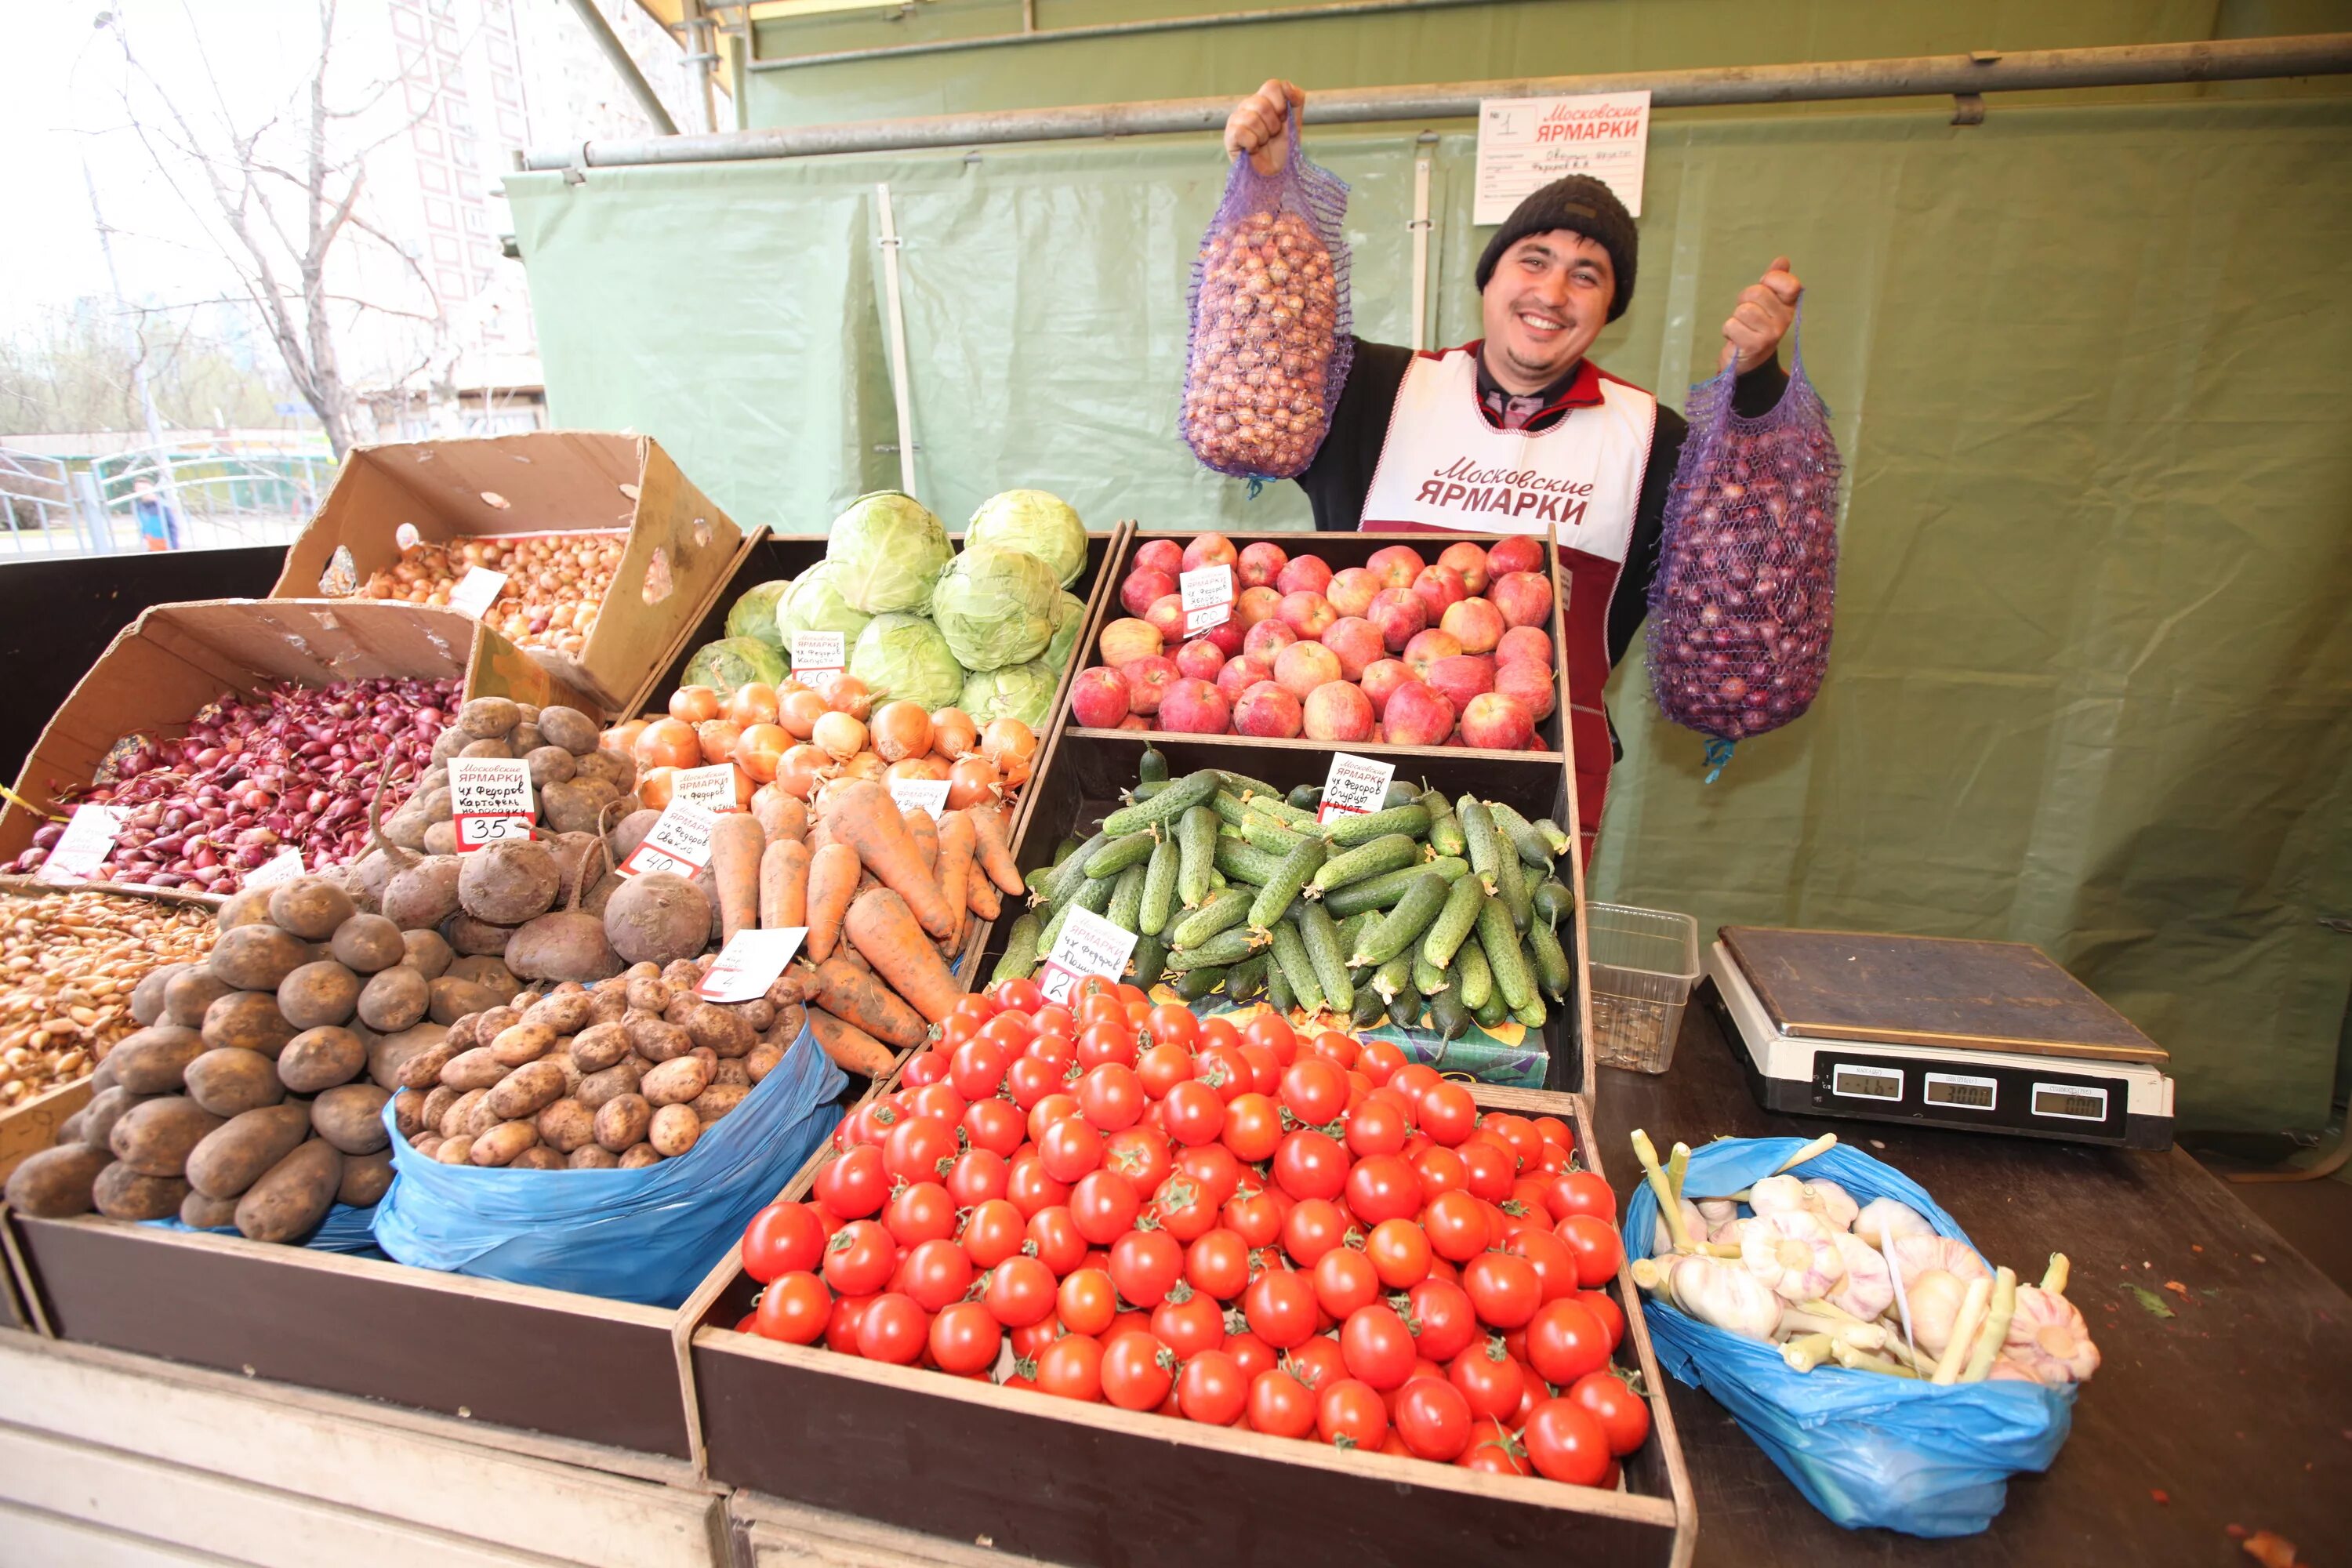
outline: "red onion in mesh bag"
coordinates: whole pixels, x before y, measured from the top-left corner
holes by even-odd
[[[1647,658],[1654,694],[1666,718],[1711,738],[1706,750],[1712,782],[1738,741],[1779,728],[1804,713],[1821,689],[1831,641],[1837,552],[1837,504],[1842,465],[1822,400],[1804,371],[1791,330],[1792,368],[1787,390],[1772,411],[1750,420],[1732,410],[1736,365],[1694,389],[1688,411],[1689,426],[1663,521],[1660,564],[1650,587]]]

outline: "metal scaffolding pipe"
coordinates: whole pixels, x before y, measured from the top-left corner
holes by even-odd
[[[2152,85],[2352,73],[2352,32],[2223,41],[1697,69],[1310,92],[1302,120],[1318,125],[1475,119],[1482,100],[1650,89],[1655,109],[1789,103],[1895,97],[1977,95],[1996,91]],[[1235,100],[1229,96],[1123,104],[980,112],[795,128],[772,128],[651,140],[592,141],[583,146],[529,153],[522,166],[536,170],[750,160],[1213,131],[1222,128]]]
[[[571,5],[661,137],[675,139],[678,134],[674,121],[593,0],[571,0]]]

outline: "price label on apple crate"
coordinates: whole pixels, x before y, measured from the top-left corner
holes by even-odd
[[[681,800],[714,814],[743,810],[738,799],[736,771],[732,763],[721,763],[679,771],[673,782],[673,801]]]
[[[763,995],[798,951],[807,931],[805,926],[763,930],[742,930],[730,939],[697,988],[697,994],[705,1001],[721,1004],[743,1004]]]
[[[944,816],[950,786],[949,780],[901,779],[888,780],[888,788],[894,805],[902,814],[911,809],[921,809],[937,820]]]
[[[1079,908],[1071,909],[1038,976],[1042,992],[1050,1002],[1066,1003],[1082,978],[1098,975],[1117,982],[1123,974],[1138,939],[1136,934],[1123,930],[1103,917]]]
[[[1235,597],[1234,574],[1231,565],[1216,565],[1180,573],[1179,581],[1187,636],[1193,636],[1230,620]]]
[[[472,853],[495,843],[530,839],[537,813],[528,762],[520,760],[457,757],[448,762],[453,821],[458,854]]]
[[[478,620],[499,600],[508,581],[507,574],[473,565],[451,590],[448,603],[450,607]]]
[[[129,809],[125,807],[90,804],[79,806],[73,812],[61,837],[37,870],[37,880],[62,885],[89,881],[110,854]]]
[[[839,672],[845,668],[845,640],[843,633],[835,632],[796,632],[791,635],[789,657],[793,675],[807,683],[815,676]]]
[[[1318,823],[1327,823],[1340,816],[1367,814],[1379,810],[1394,775],[1394,764],[1343,752],[1334,753],[1323,789],[1318,817]]]
[[[241,885],[244,889],[272,888],[292,880],[306,874],[299,847],[289,847],[274,858],[245,875]]]
[[[675,797],[643,841],[616,868],[625,878],[663,871],[689,879],[709,863],[716,815]]]

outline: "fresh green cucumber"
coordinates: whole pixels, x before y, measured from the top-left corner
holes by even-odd
[[[1294,898],[1298,897],[1316,870],[1319,868],[1328,853],[1328,846],[1320,838],[1304,838],[1285,857],[1277,872],[1258,892],[1250,910],[1249,924],[1259,931],[1271,928]]]
[[[1276,821],[1261,812],[1252,811],[1246,815],[1240,829],[1243,839],[1253,847],[1268,853],[1286,856],[1306,838],[1318,837],[1310,833],[1303,833]]]
[[[1205,967],[1223,968],[1246,959],[1261,943],[1245,929],[1234,927],[1192,947],[1173,950],[1168,954],[1167,966],[1171,972],[1184,973]]]
[[[1105,913],[1108,920],[1121,930],[1140,935],[1140,912],[1148,874],[1148,865],[1131,864],[1119,872],[1115,883],[1112,896]]]
[[[1205,967],[1183,972],[1173,979],[1172,987],[1180,998],[1187,1003],[1202,1001],[1214,993],[1229,973],[1225,968]]]
[[[1534,978],[1522,955],[1518,937],[1507,906],[1499,899],[1486,900],[1478,913],[1477,928],[1482,946],[1494,974],[1496,989],[1509,1008],[1515,1010],[1525,1007],[1538,997]]]
[[[1308,898],[1318,898],[1332,890],[1369,878],[1415,866],[1423,860],[1423,847],[1408,835],[1398,833],[1382,836],[1340,853],[1334,853],[1317,871],[1309,885]]]
[[[1399,808],[1421,798],[1422,792],[1404,781],[1392,781],[1384,795],[1382,805],[1382,810]]]
[[[1167,782],[1169,778],[1169,766],[1165,755],[1153,746],[1148,744],[1139,763],[1138,773],[1139,781],[1144,783]]]
[[[1549,848],[1532,824],[1514,808],[1501,802],[1488,802],[1491,818],[1516,851],[1517,858],[1528,866],[1547,876],[1550,873],[1552,857]]]
[[[1006,944],[992,974],[992,983],[1018,978],[1026,978],[1034,972],[1039,958],[1038,941],[1042,926],[1034,912],[1024,911],[1013,921],[1007,934]]]
[[[1394,833],[1416,839],[1425,835],[1431,826],[1428,810],[1415,801],[1400,806],[1366,814],[1343,816],[1323,826],[1323,834],[1335,847],[1351,848]]]
[[[1202,770],[1176,782],[1150,799],[1130,804],[1110,814],[1103,822],[1104,832],[1114,838],[1120,838],[1160,824],[1171,823],[1192,805],[1205,804],[1214,793],[1220,777],[1213,770]]]
[[[1370,1028],[1378,1024],[1385,1013],[1385,1002],[1377,991],[1369,985],[1356,991],[1350,1021],[1357,1028]]]
[[[1555,858],[1568,852],[1574,841],[1562,828],[1549,817],[1536,820],[1533,826],[1537,832],[1549,847]]]
[[[1310,1014],[1323,1011],[1327,1002],[1318,974],[1297,926],[1285,921],[1273,927],[1272,949],[1276,962],[1280,968],[1298,1007]]]
[[[1229,999],[1236,1005],[1252,1001],[1264,993],[1269,959],[1264,952],[1258,952],[1232,966],[1225,974],[1225,991]]]
[[[1475,933],[1458,950],[1450,971],[1455,977],[1465,1005],[1474,1010],[1484,1005],[1494,990],[1492,971],[1481,944]]]
[[[1235,889],[1214,895],[1197,910],[1178,920],[1170,934],[1172,945],[1179,949],[1194,947],[1224,931],[1241,924],[1247,917],[1253,899],[1251,890]]]
[[[1412,957],[1410,953],[1401,952],[1375,968],[1371,984],[1384,997],[1392,1001],[1398,994],[1411,987]]]
[[[1497,869],[1505,851],[1500,835],[1486,805],[1472,795],[1464,795],[1457,805],[1457,814],[1465,838],[1470,864],[1488,895],[1498,893]]]
[[[1290,790],[1286,802],[1294,809],[1313,813],[1318,809],[1321,801],[1322,786],[1314,784],[1301,784]]]
[[[1086,875],[1092,878],[1115,876],[1149,859],[1160,841],[1160,836],[1146,829],[1117,837],[1094,853],[1085,865]]]
[[[1307,903],[1302,910],[1296,923],[1328,1008],[1339,1013],[1351,1012],[1354,1002],[1354,988],[1343,951],[1338,927],[1319,903]]]
[[[1450,971],[1433,964],[1422,953],[1413,953],[1410,978],[1414,988],[1425,996],[1433,996],[1454,987],[1453,977]]]
[[[1507,907],[1516,928],[1524,931],[1531,921],[1531,905],[1521,859],[1506,847],[1496,864],[1497,895]]]
[[[1255,888],[1265,886],[1280,872],[1283,858],[1256,848],[1239,839],[1220,837],[1215,845],[1214,858],[1215,868],[1232,881]]]
[[[1527,946],[1539,990],[1554,1001],[1564,1001],[1571,984],[1570,967],[1563,947],[1550,925],[1536,921],[1527,932]]]
[[[1429,841],[1441,856],[1466,857],[1466,840],[1459,819],[1450,807],[1442,814],[1433,814],[1428,834]]]
[[[1134,984],[1148,993],[1163,976],[1168,950],[1164,942],[1156,935],[1145,935],[1139,939],[1129,963]]]
[[[1177,890],[1181,853],[1175,836],[1164,838],[1154,847],[1148,865],[1139,915],[1141,935],[1157,937],[1166,931],[1171,916]]]
[[[1425,959],[1435,967],[1444,968],[1453,962],[1454,955],[1477,921],[1480,910],[1489,900],[1476,876],[1467,874],[1451,884],[1446,902],[1424,935],[1422,951]]]
[[[1197,908],[1207,897],[1209,879],[1213,869],[1219,822],[1216,813],[1205,805],[1190,808],[1178,822],[1172,841],[1176,850],[1175,891],[1184,909]]]
[[[1167,787],[1169,780],[1139,781],[1133,790],[1128,793],[1127,798],[1131,801],[1141,801],[1148,800]]]
[[[1471,1008],[1472,1018],[1482,1027],[1492,1027],[1510,1017],[1510,1011],[1498,990],[1491,993],[1487,1000],[1484,1005]]]
[[[1097,831],[1059,860],[1045,890],[1045,902],[1059,904],[1066,900],[1087,876],[1086,866],[1094,854],[1110,842],[1110,835]]]
[[[1297,994],[1291,986],[1287,973],[1274,955],[1268,953],[1265,975],[1267,1001],[1274,1009],[1286,1015],[1297,1006]]]
[[[1365,909],[1390,909],[1398,903],[1422,874],[1435,873],[1448,885],[1468,874],[1467,861],[1456,858],[1442,857],[1339,888],[1327,896],[1327,904],[1336,917],[1344,917]]]
[[[1573,895],[1568,888],[1556,879],[1549,879],[1535,888],[1531,894],[1531,908],[1533,916],[1547,925],[1556,928],[1571,915],[1573,908]]]
[[[1382,964],[1410,950],[1435,919],[1446,902],[1449,886],[1443,877],[1430,870],[1419,870],[1403,894],[1368,933],[1358,941],[1350,954],[1352,962]]]
[[[1449,992],[1430,999],[1430,1011],[1436,1031],[1444,1038],[1450,1041],[1460,1037],[1468,1031],[1471,1021],[1471,1013],[1458,994]]]
[[[1525,1006],[1512,1010],[1512,1016],[1522,1025],[1532,1029],[1540,1029],[1546,1024],[1549,1014],[1543,1000],[1539,996],[1533,999]]]

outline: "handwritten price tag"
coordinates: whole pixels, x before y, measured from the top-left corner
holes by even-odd
[[[1179,583],[1188,637],[1197,634],[1230,620],[1235,597],[1234,576],[1231,565],[1217,565],[1180,573]]]
[[[789,658],[793,673],[805,682],[815,675],[838,671],[845,667],[845,636],[837,632],[793,632],[791,637]]]
[[[680,771],[674,779],[673,800],[681,800],[712,813],[722,813],[740,810],[735,779],[735,767],[730,763],[722,763]]]
[[[289,847],[275,858],[244,876],[242,887],[247,889],[274,887],[302,876],[306,872],[299,847]]]
[[[1072,909],[1039,974],[1040,986],[1048,1000],[1058,1003],[1067,1002],[1081,979],[1092,975],[1116,980],[1123,974],[1137,941],[1135,933],[1126,931],[1106,919],[1083,909]]]
[[[726,1004],[749,1002],[765,994],[797,952],[807,931],[804,927],[740,931],[727,944],[696,990],[698,996],[709,1002]]]
[[[709,863],[715,814],[675,798],[640,844],[616,869],[621,876],[633,877],[652,872],[666,872],[688,879]]]
[[[1334,753],[1323,791],[1318,817],[1318,823],[1327,823],[1339,816],[1368,814],[1379,810],[1394,775],[1394,764],[1343,752]]]
[[[922,809],[937,820],[945,814],[950,784],[946,780],[893,779],[887,784],[893,803],[902,814],[910,809]]]
[[[478,620],[500,597],[508,580],[506,574],[474,565],[466,574],[450,591],[449,606]]]
[[[89,881],[110,854],[128,809],[124,807],[85,804],[75,809],[59,840],[40,865],[37,874],[40,881],[62,885]]]
[[[448,761],[453,819],[459,854],[474,852],[494,843],[530,839],[536,813],[528,762],[521,760],[458,757]]]

